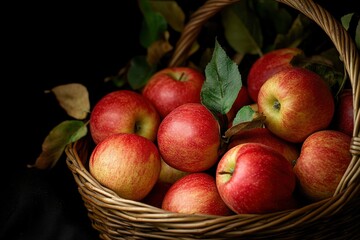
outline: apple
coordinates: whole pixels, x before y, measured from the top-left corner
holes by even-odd
[[[163,118],[170,112],[177,107],[185,103],[200,103],[200,92],[205,79],[204,74],[195,68],[185,67],[169,67],[161,70],[154,74],[148,81],[142,91],[143,96],[153,103],[162,118]]]
[[[268,213],[287,209],[294,204],[288,204],[294,200],[293,194],[296,186],[296,178],[290,163],[284,156],[272,148],[260,143],[243,143],[232,148],[225,153],[220,160],[217,166],[216,173],[216,184],[220,195],[230,209],[239,214],[255,214]]]
[[[336,189],[350,162],[352,158],[350,151],[349,152],[350,147],[351,137],[343,132],[330,129],[318,131],[310,135],[304,142],[301,149],[300,155],[294,167],[294,171],[298,179],[300,192],[308,199],[312,201],[318,201],[333,196]]]
[[[200,173],[192,173],[187,175],[175,182],[165,194],[162,204],[162,209],[173,212],[189,214],[204,214],[224,216],[232,214],[231,210],[227,206],[219,195],[214,177],[207,173],[202,172]]]
[[[212,167],[218,160],[221,136],[220,135],[220,127],[218,122],[211,112],[203,105],[199,103],[185,103],[172,111],[163,119],[159,126],[157,140],[159,150],[163,159],[168,165],[181,171],[190,172],[199,172],[204,171]]]
[[[179,169],[174,168],[169,165],[161,158],[161,168],[159,177],[156,184],[155,185],[149,194],[144,198],[143,202],[156,207],[161,208],[162,201],[167,191],[172,185],[174,183],[181,178],[186,175],[190,174],[190,173],[178,170]]]
[[[252,109],[254,111],[258,111],[258,107],[257,103],[253,103],[249,105]]]
[[[347,134],[350,136],[353,136],[354,122],[353,98],[352,90],[353,89],[344,89],[339,96],[337,105],[336,105],[334,117],[334,124],[335,130],[338,130]]]
[[[145,203],[152,206],[159,208],[162,208],[162,203],[165,196],[165,195],[172,185],[173,184],[162,182],[157,181],[153,188],[151,189],[150,193],[146,195],[144,199],[141,200],[141,202]]]
[[[242,131],[235,135],[231,137],[228,147],[228,149],[243,143],[251,142],[260,143],[264,144],[273,148],[284,156],[292,165],[294,161],[299,157],[300,151],[300,147],[293,143],[285,141],[284,139],[278,137],[266,128],[262,128],[254,128],[247,130]]]
[[[92,176],[102,185],[112,190],[122,198],[139,201],[144,198],[151,190],[157,181],[160,173],[161,165],[160,155],[155,143],[143,137],[136,134],[126,133],[122,133],[109,136],[97,144],[90,155],[89,166],[89,170]]]
[[[263,83],[267,81],[271,76],[280,71],[286,68],[292,68],[291,61],[296,55],[303,54],[303,52],[301,49],[288,47],[289,48],[284,48],[273,50],[263,55],[259,58],[251,65],[247,78],[247,85],[250,98],[254,101],[257,102],[258,97],[258,93]]]
[[[189,174],[189,172],[182,171],[175,168],[169,165],[161,158],[161,169],[160,174],[158,180],[158,182],[166,183],[168,184],[172,184],[184,176]]]
[[[308,136],[316,131],[327,128],[331,124],[335,109],[334,98],[330,88],[324,80],[317,74],[304,68],[296,67],[291,68],[287,68],[277,73],[265,82],[260,89],[257,103],[259,112],[264,114],[266,118],[264,124],[274,134],[290,142],[299,143],[304,141]]]
[[[232,107],[228,113],[226,114],[229,122],[233,122],[232,121],[236,115],[236,114],[240,109],[243,106],[252,104],[253,102],[248,93],[247,87],[243,85],[240,90],[236,99]]]
[[[144,137],[152,141],[155,141],[159,124],[160,124],[160,117],[155,107],[147,99],[137,92],[129,90],[118,90],[109,93],[102,97],[95,105],[90,115],[89,126],[90,131],[93,141],[97,144],[108,136],[117,133],[134,133]]]

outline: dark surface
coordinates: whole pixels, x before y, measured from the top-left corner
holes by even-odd
[[[27,169],[25,165],[34,163],[40,153],[42,142],[51,129],[63,120],[69,119],[52,94],[45,94],[44,91],[58,85],[73,82],[84,83],[88,88],[90,97],[95,98],[107,90],[103,81],[105,77],[116,74],[132,56],[143,50],[139,46],[138,36],[140,17],[136,1],[121,1],[120,5],[100,5],[87,3],[81,6],[74,6],[62,3],[35,6],[30,4],[10,7],[6,35],[2,35],[7,45],[3,45],[6,55],[5,64],[8,76],[2,78],[2,94],[8,94],[2,97],[2,123],[4,124],[3,135],[6,131],[4,154],[2,160],[2,184],[0,214],[0,239],[8,240],[53,239],[75,240],[88,239],[98,239],[98,233],[92,228],[72,174],[66,166],[64,155],[52,170]]]
[[[51,94],[45,94],[44,91],[58,85],[73,82],[84,83],[88,88],[91,97],[95,98],[107,90],[103,82],[104,77],[115,74],[132,56],[142,51],[138,39],[141,17],[135,0],[118,2],[119,5],[108,5],[86,4],[79,6],[61,3],[43,4],[30,4],[11,6],[5,10],[7,14],[3,36],[4,67],[7,72],[3,76],[1,115],[3,143],[2,145],[0,231],[0,239],[63,239],[67,240],[98,239],[98,233],[92,228],[72,174],[67,168],[64,155],[53,169],[45,171],[25,168],[27,164],[32,164],[40,153],[42,141],[51,129],[61,121],[68,118]],[[350,1],[342,1],[341,5],[326,1],[318,1],[329,8],[337,17],[354,9]]]

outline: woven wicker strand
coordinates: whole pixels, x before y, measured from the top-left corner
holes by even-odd
[[[83,200],[93,227],[99,231],[100,238],[109,240],[116,239],[236,239],[330,239],[338,238],[349,239],[357,239],[359,232],[359,227],[356,223],[360,220],[360,203],[359,199],[360,191],[359,177],[360,173],[360,124],[359,101],[360,96],[359,83],[359,55],[354,43],[340,23],[333,18],[328,12],[311,0],[277,0],[301,12],[319,25],[333,42],[343,61],[353,88],[354,104],[354,130],[350,148],[352,160],[333,197],[301,207],[302,208],[266,214],[241,214],[229,216],[192,215],[167,212],[161,209],[139,202],[124,199],[119,197],[112,191],[102,186],[92,177],[87,168],[87,162],[91,149],[90,136],[68,145],[65,151],[67,156],[67,165],[73,175]],[[209,0],[192,15],[183,32],[177,44],[169,66],[178,66],[185,63],[191,45],[197,38],[204,23],[226,6],[237,2],[240,0]]]

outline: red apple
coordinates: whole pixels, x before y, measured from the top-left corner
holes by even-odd
[[[165,196],[167,192],[170,188],[173,185],[169,183],[160,182],[158,180],[152,189],[149,194],[147,194],[145,198],[142,201],[142,202],[155,207],[160,208],[162,207],[162,203]]]
[[[167,191],[172,185],[174,183],[181,178],[186,175],[191,174],[188,172],[184,172],[172,167],[169,165],[161,158],[161,168],[159,177],[156,184],[155,185],[149,194],[144,198],[143,202],[156,207],[161,208],[162,201]]]
[[[217,189],[214,177],[206,173],[191,173],[175,182],[170,188],[165,195],[162,204],[162,208],[167,211],[190,214],[204,214],[226,216],[232,213],[220,196]]]
[[[141,136],[134,134],[125,134],[113,134],[97,144],[90,157],[89,168],[91,175],[101,184],[117,193],[120,197],[132,200],[141,200],[149,193],[157,181],[160,173],[161,164],[158,150],[155,144],[151,141]]]
[[[240,144],[250,142],[261,143],[273,148],[280,153],[292,164],[299,156],[300,152],[299,148],[295,143],[288,142],[283,139],[278,137],[266,128],[254,128],[248,130],[242,131],[235,135],[231,138],[229,143],[228,148],[229,149]]]
[[[247,83],[248,91],[250,96],[253,101],[257,102],[258,94],[259,91],[264,82],[266,82],[271,76],[280,71],[286,68],[291,68],[292,66],[290,62],[295,56],[303,53],[301,49],[295,48],[283,48],[281,49],[277,49],[269,52],[265,54],[256,60],[250,68],[249,73],[247,77]]]
[[[351,137],[346,134],[339,131],[331,130],[323,130],[311,134],[304,142],[302,146],[300,155],[294,167],[294,171],[299,182],[299,189],[307,198],[313,201],[318,201],[333,196],[336,189],[350,162],[352,158],[350,151],[349,152],[350,147]]]
[[[210,111],[203,105],[199,103],[187,103],[178,107],[168,114],[162,121],[159,126],[157,139],[160,152],[163,159],[167,164],[181,171],[190,172],[200,172],[208,169],[216,163],[218,159],[220,143],[220,127],[218,122]]]
[[[158,181],[159,182],[170,184],[172,184],[184,176],[189,174],[189,172],[182,171],[175,168],[169,165],[162,159],[161,160],[161,169]]]
[[[293,67],[281,71],[274,75],[264,83],[259,92],[257,105],[259,112],[265,114],[265,126],[274,134],[290,142],[300,143],[304,141],[308,136],[316,131],[327,128],[331,123],[334,113],[334,98],[329,86],[326,83],[318,74],[306,69],[297,67]]]
[[[335,109],[334,120],[334,125],[335,129],[345,133],[349,135],[349,136],[353,136],[354,122],[353,98],[352,89],[344,89],[340,95],[339,96],[339,100],[337,105]]]
[[[103,140],[108,136],[117,133],[135,133],[152,141],[156,139],[157,130],[160,123],[160,117],[155,108],[150,102],[139,93],[129,90],[119,90],[107,94],[96,103],[90,115],[89,126],[92,138],[96,144]]]
[[[253,102],[249,96],[248,92],[247,87],[243,85],[240,90],[236,99],[232,107],[228,113],[226,114],[228,118],[229,122],[231,122],[234,118],[235,117],[237,112],[239,111],[241,107],[252,104]]]
[[[219,162],[216,171],[216,182],[219,193],[226,204],[235,212],[239,214],[253,214],[268,213],[287,209],[291,206],[288,202],[293,202],[293,193],[295,189],[296,181],[295,175],[292,169],[292,165],[286,160],[284,156],[272,148],[260,143],[245,143],[236,146],[227,151],[223,156]]]
[[[170,112],[177,107],[185,103],[200,103],[200,93],[205,77],[201,72],[193,68],[187,67],[172,67],[163,69],[153,75],[146,84],[142,92],[143,96],[150,100],[159,112],[161,117],[163,118]]]

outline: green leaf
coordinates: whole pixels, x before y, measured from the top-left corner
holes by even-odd
[[[226,114],[231,108],[242,86],[242,82],[240,73],[237,64],[232,61],[226,54],[226,53],[215,38],[215,46],[212,57],[211,61],[207,65],[205,69],[205,73],[206,79],[202,87],[201,94],[201,102],[210,110],[215,113]]]
[[[185,15],[181,8],[179,6],[177,2],[173,0],[166,0],[168,1],[160,0],[151,0],[150,3],[152,7],[152,9],[156,12],[158,12],[163,15],[169,25],[176,31],[180,32],[183,30],[184,26],[185,19]]]
[[[255,112],[253,119],[251,120],[239,123],[227,129],[224,134],[224,137],[228,139],[242,131],[254,128],[259,128],[264,126],[264,121],[265,123],[266,116],[260,113]]]
[[[156,66],[150,66],[147,61],[145,56],[134,56],[130,62],[130,66],[127,74],[128,82],[132,89],[136,90],[142,88],[146,84],[150,77],[154,74],[156,70]]]
[[[248,105],[244,106],[237,112],[237,113],[233,121],[233,125],[236,125],[243,122],[251,121],[253,118],[255,111]]]
[[[266,116],[261,113],[258,112],[253,110],[253,109],[250,105],[246,105],[241,108],[237,113],[233,121],[233,123],[232,127],[231,127],[225,131],[224,136],[226,138],[231,138],[232,136],[237,134],[242,131],[253,128],[257,128],[262,127],[265,121],[266,117]]]
[[[354,18],[354,23],[356,20],[356,16],[353,14],[355,13],[350,13],[341,17],[341,22],[345,29],[348,31],[350,27],[351,22]],[[356,26],[354,36],[355,43],[358,49],[360,49],[360,20],[358,20],[356,24]],[[358,19],[359,19],[358,15],[357,18]]]
[[[351,20],[354,14],[355,13],[351,13],[347,14],[341,17],[341,22],[344,28],[347,30],[349,29]]]
[[[54,167],[62,155],[66,147],[69,143],[74,142],[85,136],[87,133],[87,128],[85,124],[81,121],[75,120],[67,120],[62,122],[51,130],[47,137],[45,139],[42,145],[42,151],[36,161],[34,165],[28,165],[28,167],[34,167],[40,169],[46,169]]]
[[[261,28],[258,17],[247,7],[246,1],[240,1],[239,3],[231,5],[223,10],[221,15],[222,17],[222,23],[224,27],[224,33],[227,40],[230,46],[237,52],[243,54],[257,54],[262,55],[261,49],[263,42],[263,38]]]
[[[292,21],[292,17],[290,13],[285,9],[280,7],[280,3],[272,0],[261,0],[263,1],[256,0],[252,0],[251,4],[254,5],[254,9],[257,13],[259,15],[260,21],[265,23],[267,28],[263,28],[263,31],[268,32],[282,33],[286,33],[288,30],[290,26]]]
[[[141,45],[145,48],[147,48],[154,42],[159,39],[162,35],[167,29],[167,23],[164,17],[158,12],[153,11],[151,6],[149,2],[149,0],[139,0],[139,3],[140,9],[144,17],[140,33],[140,41]]]
[[[126,76],[124,75],[114,75],[116,76],[112,76],[105,78],[105,82],[111,81],[116,87],[120,88],[124,86],[127,82]]]
[[[324,64],[319,61],[318,62],[314,61],[313,61],[303,67],[318,74],[319,75],[324,79],[327,84],[332,90],[334,94],[340,92],[340,88],[344,85],[345,78],[343,73],[335,70],[332,66],[325,64]]]

